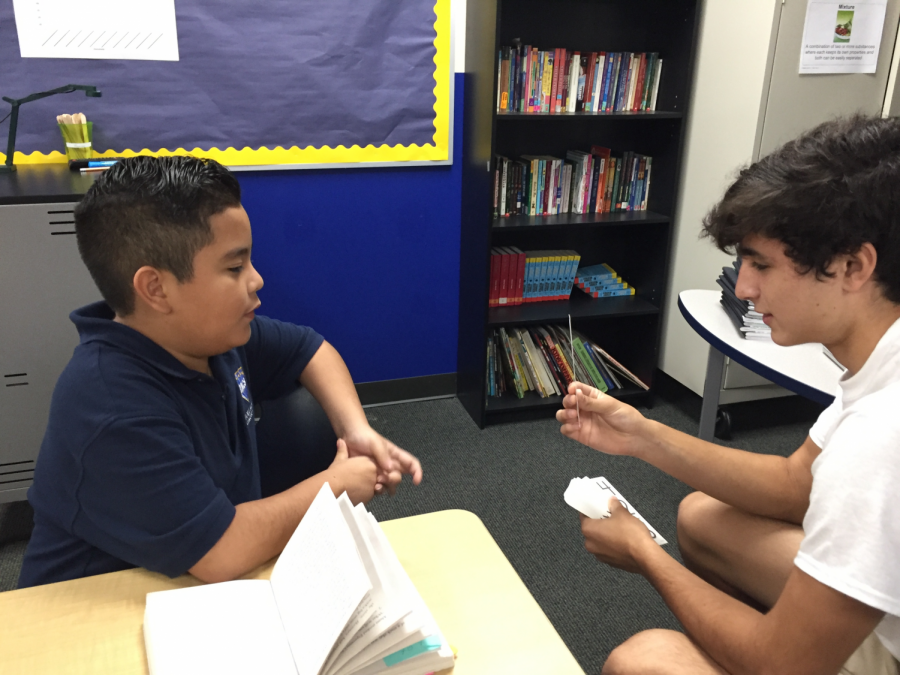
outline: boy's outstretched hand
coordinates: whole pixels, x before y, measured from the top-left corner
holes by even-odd
[[[386,490],[393,495],[404,474],[408,474],[412,476],[413,483],[417,485],[421,482],[423,473],[419,460],[408,452],[400,448],[370,427],[365,427],[348,434],[344,437],[348,450],[349,457],[367,457],[373,460],[378,468],[378,474],[376,478],[375,493],[379,494]]]
[[[568,388],[568,395],[563,398],[563,409],[557,412],[556,417],[561,424],[561,433],[594,449],[608,454],[634,456],[644,442],[644,437],[649,423],[647,419],[631,406],[601,392],[594,387],[574,381]],[[579,410],[581,422],[579,426]]]

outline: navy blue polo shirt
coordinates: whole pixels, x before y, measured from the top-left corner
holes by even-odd
[[[35,527],[25,555],[18,587],[56,582],[139,566],[174,577],[186,572],[212,548],[232,522],[237,504],[261,498],[252,402],[277,398],[295,390],[301,373],[324,340],[312,329],[257,316],[252,323],[249,343],[208,360],[213,377],[191,370],[153,341],[125,325],[114,322],[112,310],[102,301],[74,311],[70,317],[79,331],[80,343],[54,389],[48,425],[27,497],[35,510]]]

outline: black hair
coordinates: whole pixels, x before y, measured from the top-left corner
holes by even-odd
[[[878,255],[874,276],[888,300],[900,305],[900,119],[857,115],[822,123],[741,171],[737,179],[703,221],[703,235],[711,238],[721,250],[733,254],[747,236],[758,235],[781,241],[785,246],[785,252],[802,275],[814,270],[818,278],[830,276],[828,269],[836,255],[856,253],[864,243],[871,243]]]
[[[146,265],[171,272],[182,284],[193,277],[193,259],[197,252],[214,240],[208,218],[230,207],[240,206],[240,187],[234,176],[217,161],[187,157],[161,157],[139,156],[121,160],[100,176],[75,208],[75,228],[79,252],[105,301],[119,316],[126,316],[134,311],[135,300],[133,282],[134,272]]]

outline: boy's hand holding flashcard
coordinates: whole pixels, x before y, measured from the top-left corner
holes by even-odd
[[[611,497],[615,497],[630,514],[642,522],[646,527],[654,541],[664,546],[667,542],[630,504],[604,477],[590,478],[573,478],[564,494],[564,501],[575,509],[589,518],[596,519],[610,518],[609,502]]]

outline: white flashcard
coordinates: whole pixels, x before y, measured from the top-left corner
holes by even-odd
[[[564,500],[573,508],[590,518],[606,518],[610,516],[608,505],[609,497],[616,497],[619,501],[629,512],[646,526],[652,537],[659,545],[664,545],[668,542],[646,521],[608,480],[603,477],[592,478],[573,478],[564,494]]]

